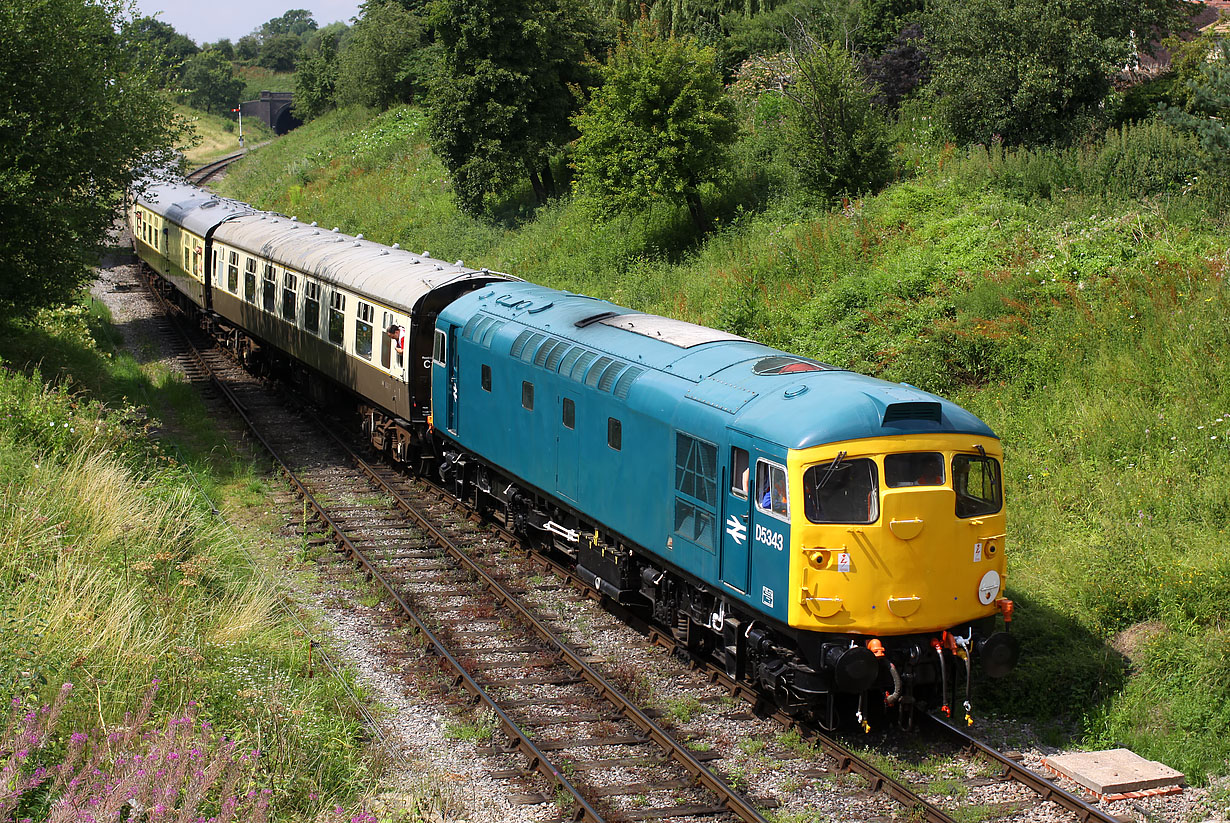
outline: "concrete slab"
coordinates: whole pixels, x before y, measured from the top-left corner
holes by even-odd
[[[1119,749],[1095,752],[1084,752],[1046,757],[1042,765],[1057,775],[1070,779],[1101,798],[1109,800],[1127,797],[1178,792],[1182,790],[1183,774],[1163,764],[1145,759],[1127,749]]]

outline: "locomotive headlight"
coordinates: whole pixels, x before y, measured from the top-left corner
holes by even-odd
[[[983,575],[978,587],[978,596],[979,600],[982,605],[989,605],[993,602],[1000,592],[1001,582],[999,574],[994,570],[990,570]]]

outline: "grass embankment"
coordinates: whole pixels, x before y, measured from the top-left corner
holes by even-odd
[[[45,819],[48,804],[70,792],[53,769],[51,781],[23,793],[15,774],[35,775],[35,768],[73,760],[84,739],[69,735],[94,731],[85,756],[114,781],[132,767],[132,755],[161,749],[167,769],[95,792],[95,799],[124,801],[126,791],[158,792],[173,810],[195,803],[175,781],[174,758],[190,759],[206,773],[229,757],[245,756],[228,788],[226,769],[199,809],[209,816],[227,796],[239,798],[242,819],[257,819],[260,797],[267,797],[273,819],[316,819],[334,800],[348,805],[371,784],[371,759],[353,706],[342,682],[309,668],[308,637],[278,609],[279,594],[248,561],[254,551],[262,564],[281,560],[215,516],[210,497],[226,510],[261,505],[268,489],[247,455],[231,453],[211,424],[200,401],[177,377],[122,354],[99,309],[81,308],[0,326],[0,649],[0,693],[34,704],[51,702],[63,682],[76,685],[52,734],[40,744],[31,736],[11,750],[13,727],[4,733],[0,819],[21,799],[13,818]],[[125,712],[138,710],[155,680],[160,688],[150,710],[150,735],[124,742]],[[159,414],[168,426],[159,442],[149,439],[150,413]],[[180,731],[157,735],[168,719],[189,717],[190,731]],[[223,735],[238,745],[230,755],[219,741]],[[95,780],[87,769],[79,795]]]
[[[245,87],[242,93],[241,100],[248,101],[258,99],[261,91],[289,92],[295,91],[295,72],[285,72],[281,73],[259,66],[239,66],[237,70],[239,76],[245,83]]]
[[[191,140],[182,148],[189,167],[199,166],[240,150],[237,122],[229,117],[205,112],[179,104],[176,108],[177,113],[188,121],[191,127]],[[257,118],[249,118],[244,124],[245,144],[251,145],[273,139],[274,133]]]
[[[841,211],[786,197],[766,198],[748,212],[719,200],[720,228],[701,240],[691,235],[683,210],[666,209],[601,224],[569,198],[532,213],[521,200],[505,203],[498,222],[472,220],[454,208],[441,163],[428,151],[422,114],[404,107],[377,116],[353,110],[334,113],[297,130],[240,166],[222,183],[227,194],[326,225],[632,306],[724,328],[803,354],[946,394],[982,415],[1005,440],[1011,543],[1009,594],[1020,602],[1016,627],[1024,646],[1023,664],[1008,681],[987,686],[981,704],[1027,717],[1076,719],[1089,746],[1124,745],[1199,777],[1226,771],[1230,755],[1230,632],[1223,615],[1230,598],[1230,555],[1224,550],[1230,503],[1230,303],[1224,281],[1228,260],[1225,217],[1183,193],[1193,173],[1186,139],[1151,125],[1109,137],[1102,145],[1061,153],[958,151],[928,143],[925,120],[900,125],[902,181]]]

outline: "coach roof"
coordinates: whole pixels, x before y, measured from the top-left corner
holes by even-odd
[[[448,283],[466,279],[516,280],[510,276],[450,263],[304,223],[270,212],[255,212],[228,221],[215,231],[215,241],[249,252],[296,272],[311,276],[391,306],[412,309],[423,294]]]
[[[142,191],[135,200],[138,204],[182,227],[202,237],[221,222],[238,215],[252,213],[253,209],[245,204],[222,198],[215,194],[183,182],[161,182],[151,179],[146,181]]]

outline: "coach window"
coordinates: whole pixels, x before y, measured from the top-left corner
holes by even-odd
[[[320,284],[305,280],[305,293],[303,321],[305,330],[315,334],[319,334],[320,298]]]
[[[785,468],[779,465],[760,460],[757,465],[756,483],[755,487],[756,503],[761,510],[782,518],[788,518],[789,514],[787,485]]]
[[[231,293],[238,294],[238,276],[239,270],[238,263],[239,257],[237,251],[230,251],[228,255],[227,278],[227,288]]]
[[[372,355],[374,310],[372,305],[359,301],[356,323],[355,342],[356,353],[361,357],[370,360]]]
[[[731,492],[739,497],[746,498],[748,494],[749,468],[749,455],[747,451],[738,447],[731,447]]]
[[[253,258],[246,258],[245,263],[244,288],[244,296],[245,300],[251,303],[255,303],[256,297],[256,260]]]
[[[621,423],[618,419],[612,418],[608,418],[608,433],[607,431],[608,446],[612,449],[618,451],[622,450],[622,440]]]
[[[381,366],[387,370],[391,370],[392,366],[392,357],[393,339],[385,332],[394,325],[392,313],[386,311],[382,313],[382,321],[379,327],[382,333],[379,335],[381,340]]]
[[[562,405],[562,422],[565,427],[569,429],[575,429],[575,404],[573,400],[569,398],[563,398]]]
[[[484,364],[481,367],[481,372],[480,376],[481,382],[481,387],[484,391],[491,392],[491,366]]]
[[[283,271],[283,284],[282,317],[289,321],[294,322],[296,314],[297,293],[296,289],[297,283],[296,275],[288,271]]]
[[[263,269],[263,299],[262,304],[265,311],[272,313],[276,312],[276,279],[273,264],[265,263]]]
[[[346,300],[345,295],[335,291],[330,295],[330,306],[328,336],[330,342],[340,347],[344,346],[344,337]]]
[[[185,271],[190,272],[191,270],[191,247],[188,245],[183,245],[183,267]],[[185,242],[187,242],[187,238],[185,236]]]
[[[534,387],[533,383],[527,381],[523,381],[522,388],[522,404],[524,409],[532,411],[534,408]]]

